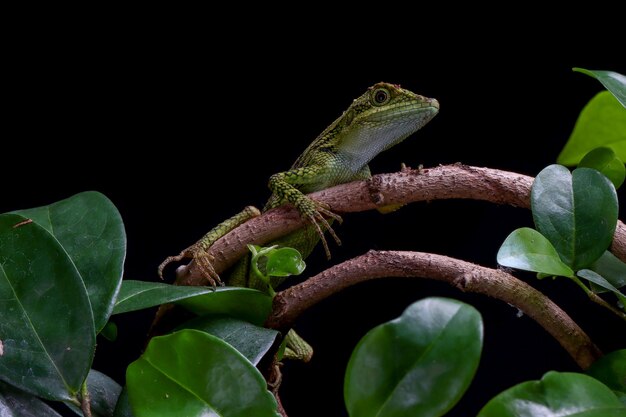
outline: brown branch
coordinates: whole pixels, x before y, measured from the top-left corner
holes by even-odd
[[[290,328],[301,313],[325,298],[355,284],[373,279],[388,277],[426,278],[444,281],[463,291],[483,294],[511,304],[536,321],[562,345],[581,368],[585,369],[601,356],[600,352],[580,327],[562,310],[547,297],[536,289],[505,272],[483,267],[467,262],[440,255],[426,253],[394,251],[371,251],[366,254],[334,266],[300,284],[279,293],[274,300],[274,306],[272,314],[266,323],[268,327],[279,329]]]
[[[360,181],[344,184],[312,194],[313,198],[329,205],[332,210],[341,213],[364,211],[387,205],[445,199],[469,199],[480,200],[526,208],[530,207],[530,189],[534,178],[511,172],[455,164],[428,169],[413,170],[407,169],[397,173],[376,175],[367,181]],[[216,242],[209,250],[209,254],[214,257],[213,265],[218,273],[225,270],[247,252],[246,244],[250,243],[262,245],[301,227],[303,222],[296,210],[289,206],[283,206],[269,211],[245,223]],[[184,285],[201,285],[205,282],[193,261],[187,266],[179,268],[177,283]],[[611,249],[617,257],[626,262],[626,226],[619,221]]]

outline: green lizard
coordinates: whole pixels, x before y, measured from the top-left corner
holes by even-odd
[[[424,97],[411,92],[397,85],[380,82],[371,87],[362,95],[353,101],[349,108],[314,140],[300,156],[289,170],[272,175],[268,183],[272,194],[263,211],[288,203],[296,207],[310,225],[271,243],[297,248],[305,259],[321,239],[327,258],[331,254],[323,232],[327,230],[339,245],[340,241],[332,228],[332,220],[341,221],[341,217],[331,211],[324,205],[306,196],[306,194],[348,182],[370,178],[371,174],[368,164],[379,153],[399,143],[426,124],[437,114],[439,107],[437,100]],[[212,266],[207,250],[216,240],[251,218],[260,214],[259,209],[249,206],[240,213],[219,224],[196,243],[183,251],[177,256],[168,257],[159,267],[159,276],[168,263],[193,257],[211,285],[222,284],[221,279]],[[251,287],[267,291],[267,286],[248,271],[249,263],[247,257],[233,267],[225,281],[228,285]],[[281,284],[278,278],[273,285]]]

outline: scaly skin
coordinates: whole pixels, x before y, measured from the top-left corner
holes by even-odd
[[[310,225],[286,236],[271,244],[294,247],[306,258],[321,239],[328,258],[330,253],[323,231],[327,230],[340,245],[340,241],[332,228],[332,219],[342,221],[339,216],[320,203],[308,198],[306,194],[344,183],[371,177],[368,163],[378,154],[401,142],[426,124],[437,114],[439,107],[437,100],[424,97],[392,84],[378,82],[354,101],[347,110],[315,139],[294,163],[290,170],[272,175],[268,183],[272,194],[263,211],[288,203],[293,204]],[[168,263],[186,258],[194,258],[212,286],[222,282],[211,265],[211,260],[206,251],[215,241],[236,227],[260,212],[253,207],[247,207],[244,211],[221,223],[196,243],[176,256],[167,258],[159,267],[159,276]],[[240,260],[225,280],[228,285],[251,287],[267,291],[266,285],[248,272],[249,259]],[[280,285],[281,279],[272,282],[273,286]]]

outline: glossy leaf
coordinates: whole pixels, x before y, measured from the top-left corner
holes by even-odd
[[[415,303],[408,307],[401,317],[372,329],[359,343],[352,354],[346,373],[344,388],[345,401],[350,417],[433,416],[442,416],[459,400],[473,378],[479,362],[482,345],[482,321],[480,315],[473,307],[454,300],[439,298],[429,298]]]
[[[257,325],[262,326],[269,315],[272,307],[272,298],[269,296],[257,290],[240,287],[221,287],[216,290],[197,296],[180,300],[177,304],[198,315],[227,316],[240,319]]]
[[[624,295],[609,282],[601,276],[595,272],[587,269],[583,269],[576,272],[578,276],[587,280],[605,289],[614,293],[618,298],[622,304],[622,308],[626,311],[626,296]]]
[[[145,309],[167,303],[175,302],[186,298],[209,293],[215,290],[210,287],[175,286],[159,282],[153,282],[129,280],[124,280],[120,290],[113,310],[113,314],[118,314]]]
[[[578,165],[578,167],[584,167],[596,169],[609,178],[614,185],[616,189],[622,185],[626,176],[626,169],[623,161],[619,159],[611,148],[601,147],[593,150],[587,154],[585,156]]]
[[[36,396],[27,393],[11,386],[0,381],[0,417],[62,417],[57,412]]]
[[[108,376],[96,370],[92,369],[89,373],[87,380],[88,389],[91,399],[90,403],[93,417],[109,417],[113,416],[114,410],[122,390],[120,385]],[[84,416],[79,408],[72,404],[67,404],[69,408],[73,410],[78,416]]]
[[[620,288],[626,286],[626,264],[616,257],[610,252],[606,251],[590,268],[606,279],[608,281],[616,288]]]
[[[99,335],[112,342],[116,340],[118,335],[118,330],[117,325],[113,322],[109,321],[104,327],[101,331]]]
[[[267,259],[266,269],[266,273],[271,276],[277,276],[284,277],[301,274],[304,270],[306,266],[299,251],[293,248],[287,247],[282,248],[278,248],[270,252],[266,255]]]
[[[88,297],[80,275],[71,260],[55,238],[36,222],[24,223],[24,217],[16,214],[0,215],[0,310],[2,314],[2,324],[0,328],[0,339],[3,348],[0,357],[0,378],[35,395],[52,400],[70,400],[75,397],[89,370],[95,346],[95,329]]]
[[[573,277],[574,271],[562,262],[555,248],[545,237],[535,230],[530,228],[521,228],[512,232],[506,239],[500,248],[497,255],[497,261],[500,265],[512,268],[536,272],[550,276],[560,276]]]
[[[571,175],[567,168],[559,165],[550,165],[539,173],[533,184],[531,192],[531,203],[534,221],[538,231],[552,243],[564,263],[574,270],[586,268],[595,262],[604,252],[612,241],[617,222],[618,212],[617,194],[611,182],[598,171],[588,168],[577,168]]]
[[[133,412],[137,417],[177,417],[181,416],[192,417],[218,416],[223,417],[278,417],[276,401],[266,387],[266,383],[259,371],[242,355],[229,345],[217,337],[195,330],[180,330],[170,335],[153,338],[141,358],[131,364],[127,370],[127,384]]]
[[[621,401],[626,405],[626,349],[622,349],[605,355],[593,363],[591,367],[587,369],[586,373],[600,381],[612,389]]]
[[[602,83],[604,87],[616,97],[625,108],[626,106],[626,76],[612,71],[594,70],[589,70],[581,68],[573,68],[574,71],[580,72],[595,78]]]
[[[626,110],[611,93],[604,91],[599,93],[584,107],[564,148],[558,157],[557,163],[570,166],[577,165],[582,158],[590,151],[601,146],[610,147],[622,161],[626,161]]]
[[[275,330],[260,327],[244,321],[226,317],[222,317],[200,316],[183,324],[181,328],[197,329],[215,336],[223,340],[236,349],[248,359],[253,365],[257,365],[258,363],[273,345],[279,333]]]
[[[120,214],[111,201],[101,193],[93,192],[84,192],[53,204],[37,208],[16,211],[15,213],[30,219],[44,228],[53,236],[64,249],[72,260],[85,285],[92,307],[96,331],[99,332],[105,325],[111,313],[117,292],[121,282],[126,249],[126,239],[124,227]]]
[[[620,417],[624,417],[626,413],[626,408],[609,388],[595,379],[583,374],[549,372],[539,381],[524,382],[501,393],[492,399],[479,413],[477,417]]]

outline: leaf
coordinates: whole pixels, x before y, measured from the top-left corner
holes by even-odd
[[[591,270],[587,269],[583,269],[576,272],[579,277],[580,277],[590,281],[599,286],[614,293],[618,298],[622,304],[622,308],[626,311],[626,297],[609,282],[601,276],[595,272]]]
[[[479,362],[482,345],[482,321],[480,315],[473,307],[454,300],[439,298],[429,298],[417,302],[408,307],[401,317],[376,327],[366,334],[352,353],[345,376],[344,391],[345,403],[351,417],[426,416],[442,416],[459,400],[473,378]]]
[[[195,330],[187,330],[177,331],[170,335],[153,338],[141,358],[131,364],[127,370],[127,383],[130,401],[134,414],[138,417],[166,417],[170,416],[203,417],[213,416],[228,417],[280,417],[276,411],[277,405],[273,396],[267,390],[265,381],[257,369],[235,349],[217,337]]]
[[[83,282],[74,265],[56,239],[37,223],[24,223],[24,217],[14,214],[0,215],[0,310],[2,314],[2,324],[0,328],[0,338],[3,348],[0,357],[0,379],[35,395],[52,400],[71,400],[75,397],[90,368],[95,346],[95,332],[91,308]]]
[[[612,254],[611,252],[605,251],[603,255],[589,268],[596,272],[603,277],[615,287],[620,288],[626,286],[626,264]]]
[[[127,387],[124,387],[118,399],[118,404],[117,402],[113,417],[134,417],[128,396],[128,391]]]
[[[65,250],[75,265],[87,290],[93,313],[96,333],[102,329],[110,316],[121,281],[126,250],[126,239],[124,227],[120,214],[111,201],[100,192],[84,192],[47,206],[13,212],[32,220],[47,230]]]
[[[244,320],[259,326],[262,326],[269,315],[272,307],[272,298],[269,296],[257,290],[240,287],[221,287],[214,291],[190,298],[182,299],[176,303],[197,315],[227,316]]]
[[[611,388],[621,401],[626,405],[626,349],[622,349],[605,355],[592,364],[592,366],[586,370],[587,374],[595,378]]]
[[[117,402],[122,390],[120,385],[108,376],[96,370],[92,369],[87,378],[87,386],[91,399],[90,404],[93,417],[109,417],[113,415]],[[66,403],[67,406],[79,416],[84,416],[79,408],[72,404]]]
[[[209,293],[214,291],[213,288],[205,287],[176,286],[158,282],[153,282],[129,280],[124,280],[121,287],[113,310],[113,314],[118,314],[145,309],[167,303],[171,303],[186,298]]]
[[[200,316],[183,324],[180,328],[196,329],[208,333],[221,339],[236,349],[248,359],[255,367],[273,345],[279,333],[275,330],[263,328],[244,321],[231,318],[223,317]]]
[[[604,87],[616,97],[625,108],[626,106],[626,76],[612,71],[594,70],[589,70],[581,68],[573,68],[574,71],[586,74],[596,79],[602,83]]]
[[[499,394],[487,403],[477,417],[619,417],[626,415],[626,408],[609,388],[595,379],[583,374],[549,372],[539,381],[532,381],[519,384]]]
[[[564,263],[574,270],[587,268],[600,257],[612,242],[618,216],[617,195],[611,182],[598,171],[588,168],[578,168],[571,174],[565,167],[558,165],[550,165],[540,172],[535,179],[531,191],[531,204],[534,221],[538,231],[552,243]]]
[[[585,106],[581,112],[568,141],[558,157],[557,162],[564,165],[572,166],[578,164],[585,154],[594,149],[602,146],[611,148],[622,161],[626,161],[626,109],[608,92],[604,91],[599,93]]]
[[[609,178],[614,185],[616,189],[622,185],[626,177],[626,169],[623,162],[616,156],[614,151],[611,148],[601,147],[593,150],[586,154],[577,167],[584,167],[596,169]]]
[[[60,417],[62,416],[40,399],[32,395],[11,386],[0,381],[0,416],[5,417]]]
[[[535,230],[530,228],[521,228],[512,232],[505,240],[498,252],[497,257],[498,264],[508,267],[513,268],[536,272],[550,276],[559,276],[574,277],[574,271],[562,262],[555,248],[545,237]]]
[[[118,334],[118,330],[117,325],[113,322],[109,321],[104,327],[99,334],[107,340],[114,342],[117,338]]]
[[[267,258],[266,271],[268,276],[276,276],[285,277],[293,275],[300,275],[304,270],[306,266],[299,251],[293,248],[287,247],[283,247],[271,251],[265,255]]]

